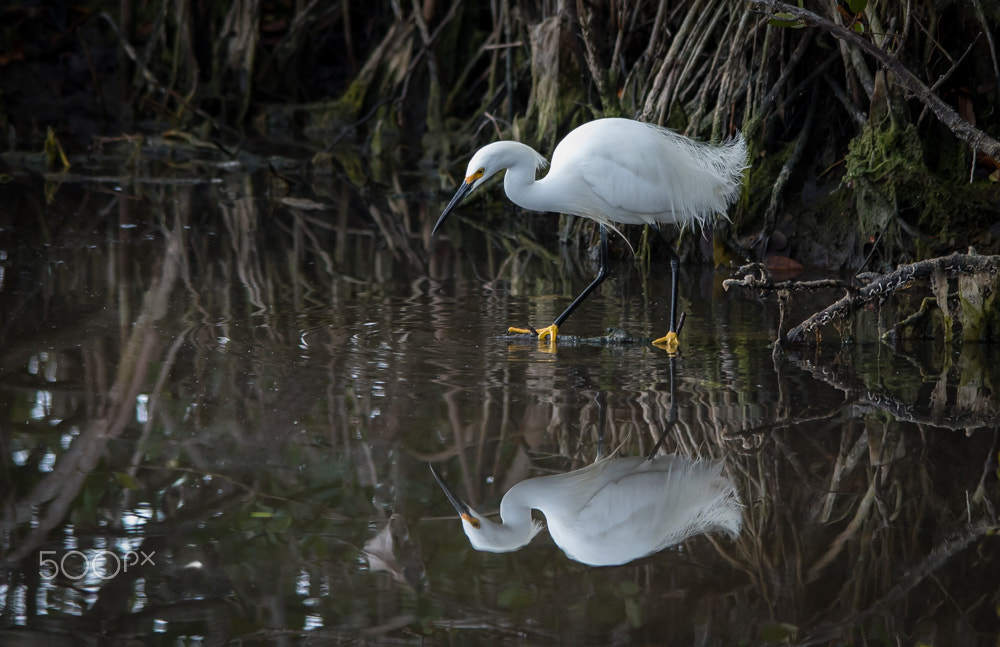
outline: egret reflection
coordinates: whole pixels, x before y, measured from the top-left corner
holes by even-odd
[[[478,513],[457,496],[438,471],[431,465],[433,475],[461,517],[463,528],[476,551],[507,552],[523,548],[546,525],[553,540],[570,559],[593,566],[619,565],[650,555],[698,534],[713,532],[736,538],[742,527],[742,509],[734,484],[723,472],[723,461],[695,459],[676,454],[629,457],[603,457],[586,467],[566,473],[527,479],[515,485],[502,497],[499,524]],[[545,525],[531,516],[533,508],[545,515]]]

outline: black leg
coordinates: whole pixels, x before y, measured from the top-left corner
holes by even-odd
[[[600,268],[597,276],[570,305],[554,322],[553,326],[559,327],[584,300],[589,294],[605,280],[608,274],[608,252],[607,229],[604,224],[599,224],[600,240]]]
[[[598,421],[597,458],[598,460],[604,457],[604,440],[606,424],[606,393],[600,390],[594,398],[598,406],[598,413],[599,417]]]
[[[675,367],[675,357],[670,355],[669,360],[670,407],[670,409],[665,426],[653,448],[648,454],[646,458],[652,460],[664,443],[668,434],[676,423],[678,415],[678,407],[675,395],[674,385]]]
[[[589,294],[605,280],[609,272],[608,267],[608,252],[607,229],[605,225],[599,224],[600,240],[600,268],[597,276],[569,306],[563,313],[559,315],[551,325],[540,330],[512,327],[508,329],[508,333],[535,333],[539,341],[549,338],[550,344],[554,344],[558,333],[558,328],[585,299]]]
[[[664,237],[659,227],[654,225],[653,228],[660,239],[666,246],[668,250],[671,270],[671,293],[669,321],[669,332],[677,334],[677,307],[678,279],[680,264],[680,259],[673,247]]]

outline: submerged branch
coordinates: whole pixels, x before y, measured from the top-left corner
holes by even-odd
[[[866,285],[860,288],[851,283],[838,280],[825,280],[801,282],[789,281],[774,283],[759,265],[742,266],[737,272],[742,278],[725,280],[723,284],[726,289],[736,286],[765,291],[794,290],[813,290],[825,288],[837,288],[846,289],[848,293],[836,302],[819,312],[811,316],[787,333],[788,344],[805,344],[805,335],[834,320],[847,317],[869,302],[878,299],[884,298],[897,290],[907,287],[916,280],[931,278],[935,273],[940,272],[946,275],[986,273],[995,276],[1000,272],[1000,256],[987,256],[955,253],[949,256],[930,259],[902,266],[887,274],[877,275]]]
[[[927,279],[937,272],[948,274],[971,273],[979,273],[983,272],[995,275],[1000,271],[1000,256],[985,256],[955,253],[950,256],[926,260],[902,266],[888,274],[878,276],[867,285],[859,290],[850,292],[835,303],[810,317],[788,332],[787,339],[790,344],[803,343],[805,335],[835,319],[848,316],[870,301],[883,298],[919,279]]]

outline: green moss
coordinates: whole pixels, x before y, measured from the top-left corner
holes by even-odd
[[[849,143],[845,161],[846,173],[842,181],[855,189],[855,208],[857,212],[859,233],[866,239],[882,238],[883,247],[891,252],[886,256],[895,257],[902,244],[898,216],[901,201],[907,202],[915,189],[914,182],[924,185],[929,173],[924,165],[920,139],[913,124],[900,125],[895,119],[885,119],[879,124],[869,124],[860,135]]]
[[[886,257],[901,261],[900,250],[909,248],[917,259],[931,257],[967,244],[977,244],[985,248],[997,244],[985,233],[995,216],[995,188],[986,182],[970,184],[967,178],[968,151],[962,146],[954,146],[954,137],[942,135],[940,151],[933,142],[922,141],[914,124],[901,125],[897,119],[887,118],[879,124],[871,124],[856,138],[850,142],[845,164],[844,184],[854,189],[859,231],[865,237],[871,239],[881,236]],[[927,167],[924,148],[938,150],[932,157],[936,170]]]
[[[793,140],[774,153],[761,157],[751,151],[750,156],[754,161],[745,174],[746,189],[741,196],[741,200],[745,200],[742,211],[746,215],[739,220],[734,228],[738,235],[745,235],[759,232],[764,226],[764,216],[771,199],[772,188],[784,165],[793,151],[795,144]]]
[[[959,305],[963,326],[963,338],[967,341],[987,341],[1000,339],[1000,328],[996,302],[997,280],[994,275],[985,273],[980,275],[962,275],[959,279]]]

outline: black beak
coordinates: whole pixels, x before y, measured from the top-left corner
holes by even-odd
[[[470,509],[468,505],[454,494],[451,488],[432,464],[428,464],[435,479],[444,492],[447,497],[462,519],[468,521],[474,525],[478,526],[478,523],[470,513]]]
[[[446,218],[451,212],[472,190],[474,182],[463,182],[439,218],[432,231],[432,236],[436,233]],[[437,482],[441,483],[440,477]],[[436,471],[434,476],[437,476]]]

